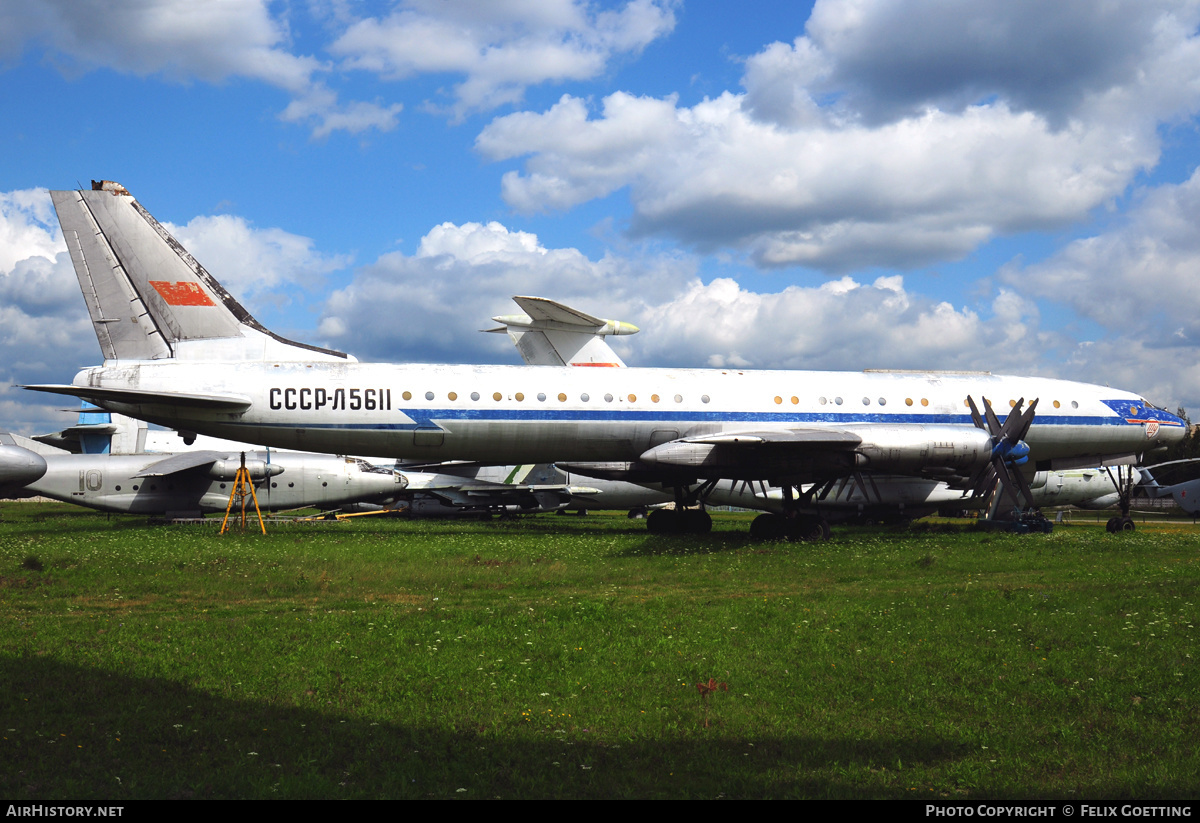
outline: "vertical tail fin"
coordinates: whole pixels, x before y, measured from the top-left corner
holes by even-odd
[[[153,360],[181,356],[181,348],[193,341],[227,341],[219,347],[206,347],[212,359],[257,359],[269,356],[287,360],[286,349],[301,349],[308,360],[315,354],[349,360],[346,354],[294,342],[277,336],[259,323],[123,187],[110,181],[93,181],[92,190],[50,192],[105,360]]]

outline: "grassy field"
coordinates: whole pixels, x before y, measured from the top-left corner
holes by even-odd
[[[898,530],[842,529],[825,545],[749,542],[746,515],[718,515],[711,537],[653,537],[624,516],[542,517],[516,521],[412,522],[374,519],[219,536],[215,528],[148,526],[143,518],[109,517],[58,504],[0,504],[0,795],[10,800],[203,798],[828,797],[974,800],[997,798],[1195,798],[1200,790],[1200,681],[1196,669],[1200,530],[1159,524],[1114,537],[1095,525],[1060,527],[1050,536],[1009,537],[944,524]],[[728,685],[701,698],[697,682]]]

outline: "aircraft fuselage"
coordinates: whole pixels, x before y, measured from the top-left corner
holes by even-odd
[[[165,458],[163,454],[130,455],[55,455],[46,460],[48,467],[43,476],[25,487],[26,492],[105,511],[145,514],[181,514],[226,511],[230,499],[239,462],[235,456],[206,469],[159,476],[138,476],[142,471]],[[397,475],[391,472],[366,471],[356,461],[324,455],[247,453],[248,464],[263,464],[268,460],[277,474],[258,473],[253,477],[259,505],[263,510],[279,510],[306,506],[329,508],[364,500],[386,500],[404,489]]]
[[[802,429],[847,431],[863,438],[862,447],[840,451],[815,450],[809,463],[788,452],[796,476],[821,473],[828,461],[847,463],[840,467],[905,472],[928,467],[968,468],[987,458],[988,437],[973,425],[966,397],[987,398],[1002,419],[1014,401],[1039,399],[1036,418],[1026,438],[1035,461],[1140,453],[1183,437],[1183,421],[1129,392],[1065,380],[964,373],[754,371],[739,369],[587,369],[541,366],[464,366],[307,361],[190,362],[178,360],[113,363],[79,372],[73,385],[171,394],[186,390],[241,397],[250,405],[238,413],[182,404],[171,398],[134,403],[95,398],[98,405],[167,426],[281,448],[432,460],[464,459],[490,463],[636,460],[652,448],[681,439],[720,433]],[[703,455],[690,466],[704,476]]]

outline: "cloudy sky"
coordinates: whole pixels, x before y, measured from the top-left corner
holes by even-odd
[[[296,339],[346,350],[366,361],[517,362],[506,337],[478,334],[492,315],[514,313],[513,293],[551,297],[643,329],[617,345],[629,364],[814,369],[908,368],[975,369],[1075,378],[1140,391],[1160,405],[1200,410],[1200,32],[1200,0],[834,0],[734,3],[684,0],[312,0],[197,3],[193,0],[25,0],[0,6],[0,271],[0,425],[25,434],[58,428],[72,417],[57,404],[13,384],[64,381],[101,360],[46,192],[110,178],[122,183],[270,328]]]

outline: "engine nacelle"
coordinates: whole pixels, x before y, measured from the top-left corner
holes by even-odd
[[[860,436],[863,442],[856,451],[856,463],[859,468],[880,472],[900,474],[911,474],[927,469],[950,469],[965,472],[971,471],[990,458],[992,446],[990,434],[980,429],[946,425],[900,426],[885,424],[871,424],[858,426],[849,426],[844,429]]]
[[[241,458],[216,460],[209,468],[208,475],[214,479],[232,481],[236,479],[237,472],[241,466]],[[254,483],[283,472],[283,467],[276,464],[268,464],[265,460],[247,459],[244,464]]]
[[[0,488],[18,490],[24,486],[40,479],[47,472],[47,462],[42,456],[21,446],[2,444],[0,448]]]

